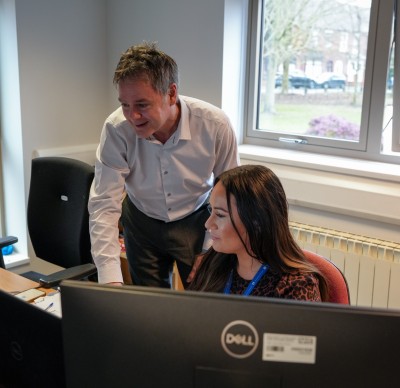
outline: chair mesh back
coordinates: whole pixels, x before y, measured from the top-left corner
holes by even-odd
[[[92,262],[90,250],[90,243],[88,213],[87,207],[90,188],[94,175],[94,167],[77,160],[59,157],[40,157],[32,160],[31,179],[27,212],[29,233],[36,256],[44,260],[66,268],[81,264]]]

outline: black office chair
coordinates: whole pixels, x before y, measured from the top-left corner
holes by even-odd
[[[27,211],[28,229],[34,251],[37,257],[66,269],[46,276],[32,271],[21,275],[39,282],[43,287],[51,287],[66,279],[79,279],[93,277],[97,271],[92,259],[89,231],[89,217],[87,207],[90,188],[94,175],[94,167],[78,160],[61,157],[40,157],[32,160],[32,169]]]

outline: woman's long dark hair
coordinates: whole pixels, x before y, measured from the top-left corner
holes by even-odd
[[[223,185],[226,191],[226,197],[228,209],[233,226],[246,249],[250,255],[261,262],[268,263],[271,269],[279,273],[291,273],[298,272],[315,274],[319,280],[322,300],[326,300],[328,292],[326,281],[317,268],[307,261],[302,250],[295,241],[289,229],[288,208],[286,196],[282,185],[279,179],[269,168],[259,165],[243,165],[225,172],[215,179],[214,186],[219,182]],[[220,292],[223,288],[229,273],[237,261],[236,255],[219,253],[210,248],[204,257],[189,288],[193,290],[198,290]],[[233,220],[231,202],[231,195],[235,198],[239,216],[247,232],[248,244],[243,241]]]

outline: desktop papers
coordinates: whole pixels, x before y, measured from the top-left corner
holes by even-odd
[[[48,295],[44,297],[37,298],[34,302],[34,304],[40,308],[49,312],[61,318],[62,317],[61,302],[61,297],[60,292],[56,292],[56,293]]]

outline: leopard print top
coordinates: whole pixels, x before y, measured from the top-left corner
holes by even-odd
[[[269,269],[267,273],[261,278],[251,294],[251,296],[259,296],[310,301],[321,301],[321,297],[319,287],[319,280],[315,275],[298,273],[281,275]],[[233,275],[231,291],[231,294],[243,294],[250,282],[240,277],[235,269]]]

